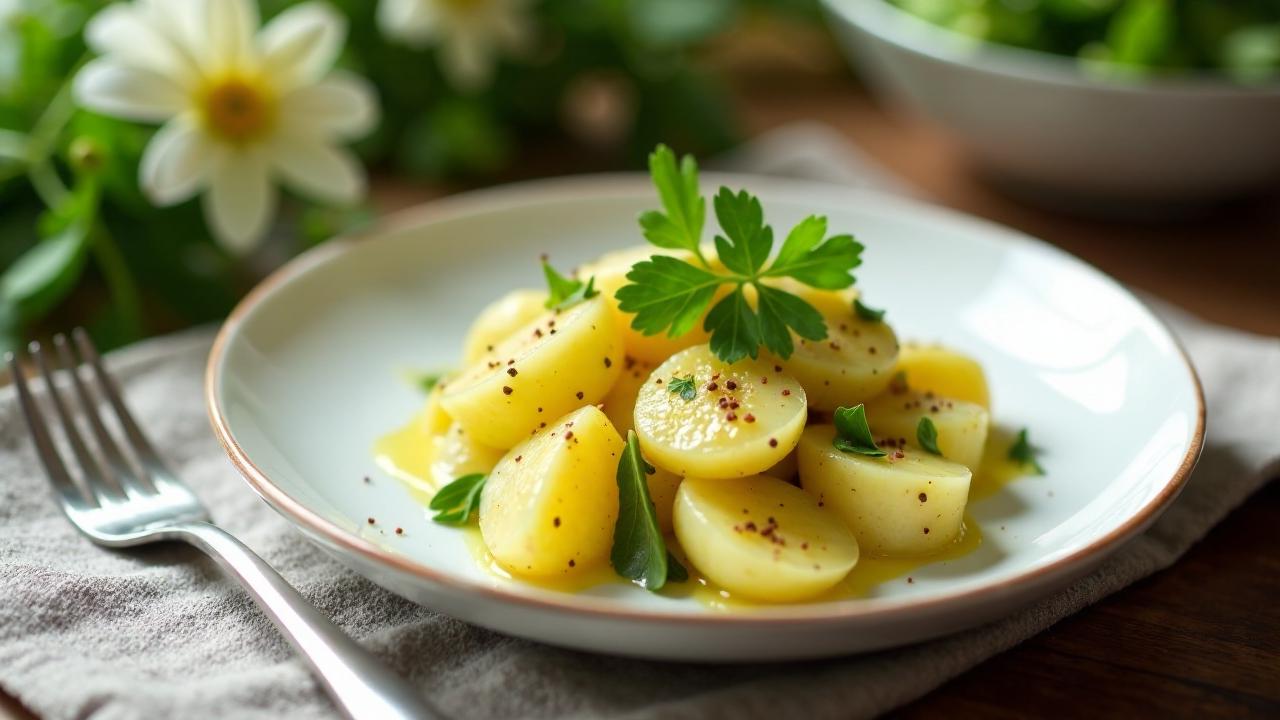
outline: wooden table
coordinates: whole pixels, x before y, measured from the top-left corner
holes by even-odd
[[[1280,487],[1272,485],[1247,502],[1172,568],[1140,582],[958,678],[895,714],[911,718],[1079,716],[1280,717]],[[724,52],[740,87],[737,94],[748,134],[804,119],[828,123],[911,183],[933,201],[1021,229],[1079,255],[1120,280],[1218,322],[1269,335],[1280,335],[1280,188],[1267,199],[1231,208],[1201,220],[1163,225],[1131,225],[1077,219],[1029,208],[1006,198],[974,179],[958,149],[936,130],[880,108],[845,75],[833,55],[789,52],[789,44],[773,41],[773,53]],[[381,179],[374,195],[380,209],[390,210],[440,195],[442,189]],[[31,717],[13,701],[0,694],[0,720]],[[543,157],[534,161],[538,172],[566,172],[565,166]]]

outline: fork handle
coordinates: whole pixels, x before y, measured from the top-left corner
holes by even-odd
[[[260,607],[311,667],[339,709],[354,720],[391,718],[395,719],[444,718],[443,714],[426,704],[417,692],[337,627],[294,589],[285,579],[238,539],[215,525],[204,522],[189,522],[173,527],[173,538],[193,545],[212,557],[244,586]]]

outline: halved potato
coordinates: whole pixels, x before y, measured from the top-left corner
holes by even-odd
[[[454,422],[446,429],[433,435],[429,440],[432,444],[431,459],[429,469],[437,487],[441,487],[464,475],[475,473],[489,473],[504,455],[503,451],[474,441],[461,424]]]
[[[545,303],[548,295],[545,291],[518,289],[510,292],[487,306],[472,323],[464,344],[464,364],[469,365],[475,362],[509,338],[520,328],[546,312]]]
[[[493,558],[511,572],[531,576],[560,576],[583,571],[608,560],[618,511],[617,465],[624,443],[607,418],[596,406],[585,406],[562,417],[511,449],[493,469],[482,492],[479,519],[482,537]]]
[[[908,556],[933,554],[959,538],[972,473],[964,466],[912,448],[887,448],[889,456],[876,457],[844,452],[834,447],[835,427],[828,425],[815,425],[806,429],[797,449],[802,487],[823,506],[836,511],[856,536],[864,553],[880,556]]]
[[[732,478],[758,474],[779,462],[791,451],[804,427],[806,412],[805,392],[794,379],[765,362],[746,359],[730,365],[718,360],[705,344],[679,352],[656,369],[639,392],[635,410],[635,427],[644,456],[652,463],[684,477]],[[673,378],[694,378],[694,397],[688,400],[670,390]]]
[[[654,505],[660,529],[665,533],[673,531],[673,508],[678,489],[683,481],[682,477],[655,465],[655,471],[647,476],[647,486]]]
[[[788,360],[773,360],[786,372],[796,378],[808,393],[810,407],[830,411],[842,406],[855,406],[882,392],[892,378],[898,352],[898,342],[892,329],[887,323],[866,321],[856,318],[850,310],[825,316],[829,338],[822,341],[809,341],[794,336],[795,350]]]
[[[597,296],[562,312],[547,312],[523,327],[445,385],[442,400],[445,409],[476,441],[498,448],[510,448],[556,418],[585,404],[595,404],[605,396],[622,370],[622,337],[604,297]]]
[[[907,386],[914,390],[931,392],[938,396],[967,401],[990,409],[990,403],[988,387],[982,366],[974,359],[957,351],[938,345],[923,345],[908,343],[902,347],[898,360],[898,370],[905,374]]]
[[[776,478],[756,475],[737,479],[686,479],[677,493],[674,515],[675,534],[690,562],[706,577],[731,592],[759,600],[781,602],[801,600],[817,595],[837,584],[857,563],[860,549],[853,535],[835,514],[818,506],[817,501],[800,489]]]
[[[975,470],[981,462],[989,429],[989,413],[981,406],[974,403],[935,396],[931,393],[910,390],[898,392],[892,391],[865,404],[867,419],[874,436],[891,438],[917,445],[917,428],[921,418],[929,417],[937,430],[937,445],[943,457]]]
[[[582,280],[595,276],[595,286],[608,301],[622,335],[626,353],[637,360],[654,365],[661,363],[680,350],[707,342],[709,335],[703,330],[701,320],[687,333],[679,337],[672,338],[663,333],[655,335],[645,335],[631,326],[634,315],[622,312],[615,297],[617,290],[627,283],[626,275],[634,264],[657,254],[671,255],[692,261],[693,255],[687,252],[657,248],[652,246],[640,246],[606,254],[595,262],[579,268],[576,274]]]

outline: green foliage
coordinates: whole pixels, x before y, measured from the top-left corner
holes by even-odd
[[[668,552],[657,518],[656,510],[648,489],[647,475],[656,471],[641,457],[638,439],[634,431],[629,431],[623,453],[620,457],[616,475],[619,492],[619,513],[615,526],[613,544],[611,550],[611,561],[616,573],[652,591],[660,590],[668,581],[682,582],[688,579],[687,570]]]
[[[1280,69],[1280,4],[1272,0],[1043,0],[1028,2],[1009,0],[887,0],[907,11],[943,27],[988,41],[1082,58],[1091,71],[1112,75],[1188,69],[1221,69],[1243,81],[1272,80]]]
[[[70,79],[91,56],[83,40],[83,25],[110,0],[34,0],[0,26],[0,345],[7,347],[44,330],[85,324],[104,349],[126,343],[149,333],[222,318],[268,264],[242,262],[213,243],[196,199],[171,208],[154,208],[138,189],[138,163],[156,127],[102,116],[76,108],[70,98]],[[375,0],[327,0],[348,18],[348,39],[338,65],[367,77],[377,89],[382,119],[378,128],[355,147],[370,167],[436,180],[475,182],[510,174],[526,149],[551,141],[592,143],[592,153],[618,167],[631,166],[661,139],[700,151],[715,151],[735,141],[736,133],[720,82],[692,60],[702,46],[729,27],[743,11],[775,10],[817,19],[814,0],[542,0],[531,4],[537,39],[527,53],[502,60],[490,85],[473,93],[453,89],[439,69],[436,48],[414,49],[384,37],[377,24]],[[272,250],[255,259],[274,261],[371,222],[369,208],[329,208],[291,196],[283,207]],[[602,94],[619,107],[611,134],[596,135],[576,120],[583,98]],[[263,18],[269,19],[299,0],[258,0]],[[703,210],[698,199],[698,215],[682,219],[681,231],[700,235]]]
[[[843,452],[876,457],[884,457],[887,453],[876,445],[866,418],[865,406],[860,404],[852,408],[840,407],[835,411],[833,419],[837,433],[833,441],[834,447]]]
[[[434,495],[429,504],[429,509],[437,511],[432,520],[442,524],[455,525],[466,525],[479,509],[481,494],[488,475],[481,473],[475,473],[462,476],[444,486]]]
[[[921,448],[934,455],[943,456],[937,445],[937,431],[936,426],[930,418],[926,417],[922,417],[918,423],[917,428],[917,441]]]

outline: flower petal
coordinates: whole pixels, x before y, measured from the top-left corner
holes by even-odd
[[[474,91],[484,88],[490,81],[494,67],[493,49],[489,40],[469,28],[456,27],[451,35],[445,39],[440,51],[441,70],[456,88],[463,91]]]
[[[147,16],[146,9],[135,5],[122,3],[108,6],[94,16],[85,27],[85,38],[88,45],[100,54],[107,54],[120,63],[148,70],[167,77],[177,83],[182,83],[188,78],[191,69],[186,60],[175,48],[173,41],[156,22]]]
[[[205,60],[206,69],[212,72],[241,67],[252,62],[256,53],[254,36],[259,26],[259,20],[256,3],[249,0],[205,0],[209,46]]]
[[[283,133],[273,142],[270,153],[272,164],[289,186],[299,192],[321,201],[344,204],[356,201],[364,194],[365,180],[362,166],[350,152],[330,144],[299,136]]]
[[[379,0],[377,10],[379,28],[386,37],[395,38],[418,47],[425,47],[433,41],[438,33],[441,20],[439,11],[433,2],[422,0]]]
[[[269,180],[269,168],[261,148],[229,149],[219,159],[210,178],[210,189],[204,196],[204,214],[213,234],[224,246],[236,253],[246,253],[260,243],[269,227],[276,204],[276,192]]]
[[[280,120],[286,132],[296,132],[318,137],[358,138],[368,133],[378,120],[378,107],[374,89],[364,78],[348,73],[337,71],[317,83],[300,87],[280,99]]]
[[[203,131],[194,117],[180,116],[164,125],[155,135],[146,147],[139,167],[140,185],[153,204],[163,207],[181,202],[195,194],[210,176],[220,149]]]
[[[284,87],[315,81],[331,68],[341,49],[347,30],[345,19],[329,5],[317,2],[308,2],[289,8],[269,22],[259,37],[264,63]]]
[[[85,65],[76,76],[74,83],[74,96],[81,105],[104,114],[133,120],[156,121],[168,119],[184,109],[187,99],[181,89],[169,79],[153,72],[121,64],[106,58],[99,58]]]

